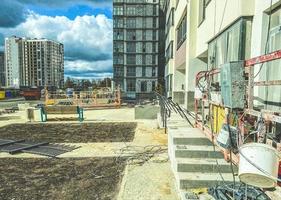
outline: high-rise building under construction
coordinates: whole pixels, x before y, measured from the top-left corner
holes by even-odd
[[[13,87],[17,88],[22,87],[43,86],[51,86],[59,88],[63,87],[64,81],[64,49],[63,44],[51,40],[45,39],[37,39],[21,38],[13,36],[5,39],[5,71],[6,87]]]
[[[119,85],[124,93],[123,97],[134,99],[149,98],[158,85],[163,84],[163,78],[165,61],[164,52],[165,47],[164,32],[165,20],[162,7],[163,7],[163,1],[155,0],[113,0],[113,28],[114,32],[113,39],[113,75],[115,86]]]

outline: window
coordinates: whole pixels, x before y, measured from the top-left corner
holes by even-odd
[[[144,10],[143,5],[138,5],[136,8],[136,15],[141,16],[145,15],[144,14],[144,12],[145,8]]]
[[[136,15],[136,10],[135,6],[127,6],[126,11],[127,11],[127,15],[134,15],[132,16]]]
[[[206,8],[207,7],[211,0],[199,0],[199,10],[198,21],[199,27],[201,23],[205,20]]]
[[[113,27],[116,28],[123,28],[124,26],[124,20],[123,19],[115,18],[114,17],[113,23]]]
[[[168,34],[169,29],[170,31],[171,26],[175,25],[174,24],[174,8],[172,8],[169,14],[168,20],[167,20],[165,28],[165,33]]]
[[[157,28],[157,18],[153,18],[153,28]]]
[[[233,61],[245,60],[243,59],[248,58],[247,55],[250,55],[250,48],[248,47],[250,42],[251,24],[251,18],[242,18],[239,20],[222,33],[216,38],[208,44],[208,64],[210,68],[214,68],[218,67],[222,64]]]
[[[123,15],[123,6],[114,6],[113,10],[113,14],[116,15]]]
[[[142,67],[142,77],[145,77],[146,75],[146,67]]]
[[[127,24],[126,25],[127,28],[136,28],[136,19],[134,18],[128,18],[126,21]]]
[[[136,74],[136,67],[127,67],[127,76],[134,76],[135,78]]]
[[[123,55],[114,55],[113,58],[113,64],[123,64],[124,63],[124,59]]]
[[[135,65],[136,63],[136,55],[127,55],[127,60],[126,61],[128,62],[125,62],[129,65]]]
[[[142,55],[142,64],[145,65],[146,65],[146,56],[144,55]]]
[[[124,38],[124,34],[122,29],[120,30],[116,29],[118,30],[115,29],[114,31],[113,38],[115,40],[123,40]]]
[[[146,6],[146,16],[152,16],[153,14],[153,5],[149,4],[147,5]]]
[[[126,39],[129,40],[136,40],[136,31],[134,30],[128,30],[126,35]]]
[[[205,5],[205,1],[207,0],[199,0],[199,10],[198,19],[198,23],[199,25],[204,21],[205,17],[205,7],[206,9]]]
[[[157,15],[157,5],[154,5],[153,8],[153,15]]]
[[[180,48],[180,47],[184,42],[186,40],[187,24],[187,16],[185,15],[181,21],[177,29],[177,49]]]
[[[141,81],[141,92],[147,92],[147,82],[145,81]]]
[[[158,43],[154,42],[152,48],[152,52],[155,53],[157,52],[157,44]]]
[[[256,98],[259,103],[254,106],[259,106],[263,109],[270,110],[276,112],[280,112],[281,108],[280,104],[281,100],[280,86],[271,85],[266,87],[257,87],[259,91]],[[281,49],[281,5],[280,7],[275,8],[271,15],[270,32],[269,30],[268,46],[263,48],[263,52],[270,53]],[[281,60],[278,59],[273,61],[265,63],[260,72],[258,76],[258,81],[273,81],[280,80],[281,68]],[[267,35],[265,34],[263,43],[265,47],[266,45],[266,41]],[[270,11],[266,14],[268,14],[266,21],[267,21],[270,13]]]
[[[156,77],[156,67],[152,67],[152,77]]]
[[[153,28],[153,18],[151,17],[147,17],[145,21],[146,21],[146,25],[143,27],[149,28]]]
[[[130,92],[135,92],[136,88],[136,81],[133,79],[127,79],[127,91]]]
[[[156,40],[157,40],[157,31],[153,31],[153,38],[151,39]]]
[[[152,55],[152,64],[156,64],[156,56],[154,55]]]
[[[120,53],[124,52],[124,43],[122,42],[115,42],[114,40],[113,47],[113,51],[116,53]]]
[[[166,50],[165,56],[166,60],[167,63],[170,59],[174,58],[173,57],[173,41],[171,41],[168,46]]]
[[[152,81],[152,91],[155,91],[156,85],[155,81]]]
[[[120,77],[124,76],[124,68],[122,67],[114,67],[114,76],[116,77]]]
[[[127,52],[131,53],[135,53],[136,51],[136,43],[134,42],[128,42],[127,45]]]

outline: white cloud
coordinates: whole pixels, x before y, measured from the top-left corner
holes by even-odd
[[[81,69],[83,69],[85,71],[94,71],[99,72],[110,71],[111,69],[112,64],[112,60],[96,61],[92,62],[80,60],[76,60],[74,61],[65,61],[65,65],[68,66],[68,70],[74,71],[78,71]]]
[[[0,32],[6,37],[14,35],[22,37],[41,38],[52,39],[64,43],[66,60],[65,65],[65,71],[83,71],[111,72],[112,64],[112,19],[107,18],[105,15],[89,16],[88,15],[82,16],[78,16],[73,20],[68,19],[67,17],[61,16],[52,17],[40,15],[30,11],[26,20],[26,21],[13,28],[0,28]]]

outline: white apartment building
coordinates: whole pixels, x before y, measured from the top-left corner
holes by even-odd
[[[8,87],[19,88],[20,86],[20,76],[22,67],[22,63],[21,50],[22,50],[21,43],[22,38],[12,37],[10,38],[6,38],[5,41],[5,76],[6,84],[4,84]]]
[[[41,87],[48,86],[53,86],[59,88],[63,87],[64,81],[64,51],[63,44],[53,41],[45,39],[35,39],[23,38],[11,37],[5,39],[5,52],[6,66],[5,64],[6,72],[6,87],[13,87],[17,88],[22,87],[28,87],[37,86]]]
[[[188,0],[168,0],[165,7],[166,15],[166,25],[170,34],[166,34],[166,57],[168,57],[166,61],[165,73],[167,96],[171,96],[175,101],[181,104],[185,104],[188,108],[192,109],[195,86],[195,76],[200,71],[219,67],[223,64],[228,62],[248,59],[254,57],[280,49],[281,45],[280,41],[281,37],[281,0],[275,0]],[[271,86],[269,87],[261,87],[255,88],[255,93],[256,105],[271,108],[276,104],[281,101],[281,87],[277,86]],[[278,60],[267,64],[265,64],[260,71],[259,64],[253,69],[257,75],[256,80],[273,80],[280,79],[280,61]],[[167,26],[170,17],[174,19],[173,26]],[[169,52],[170,44],[172,40],[174,44],[173,52]],[[270,20],[268,39],[267,41],[267,28]],[[268,43],[267,52],[265,49],[266,43]],[[270,18],[270,9],[272,14]],[[279,92],[273,92],[274,90]]]

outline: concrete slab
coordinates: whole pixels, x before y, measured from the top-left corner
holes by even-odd
[[[198,172],[200,173],[188,172],[178,172],[176,176],[177,183],[180,189],[185,189],[204,188],[208,188],[212,186],[215,186],[216,184],[231,183],[233,182],[233,178],[232,174],[229,173],[223,174],[222,175],[225,182],[224,182],[218,173],[204,173]]]
[[[212,173],[219,173],[217,172],[226,173],[230,173],[233,171],[232,170],[229,163],[228,163],[223,159],[217,159],[217,161],[216,163],[216,159],[205,159],[187,158],[189,159],[183,158],[176,158],[174,162],[174,170],[176,170],[176,172],[193,172]],[[234,167],[234,171],[237,172],[238,172],[238,168],[236,167]],[[217,164],[218,161],[218,166]]]

